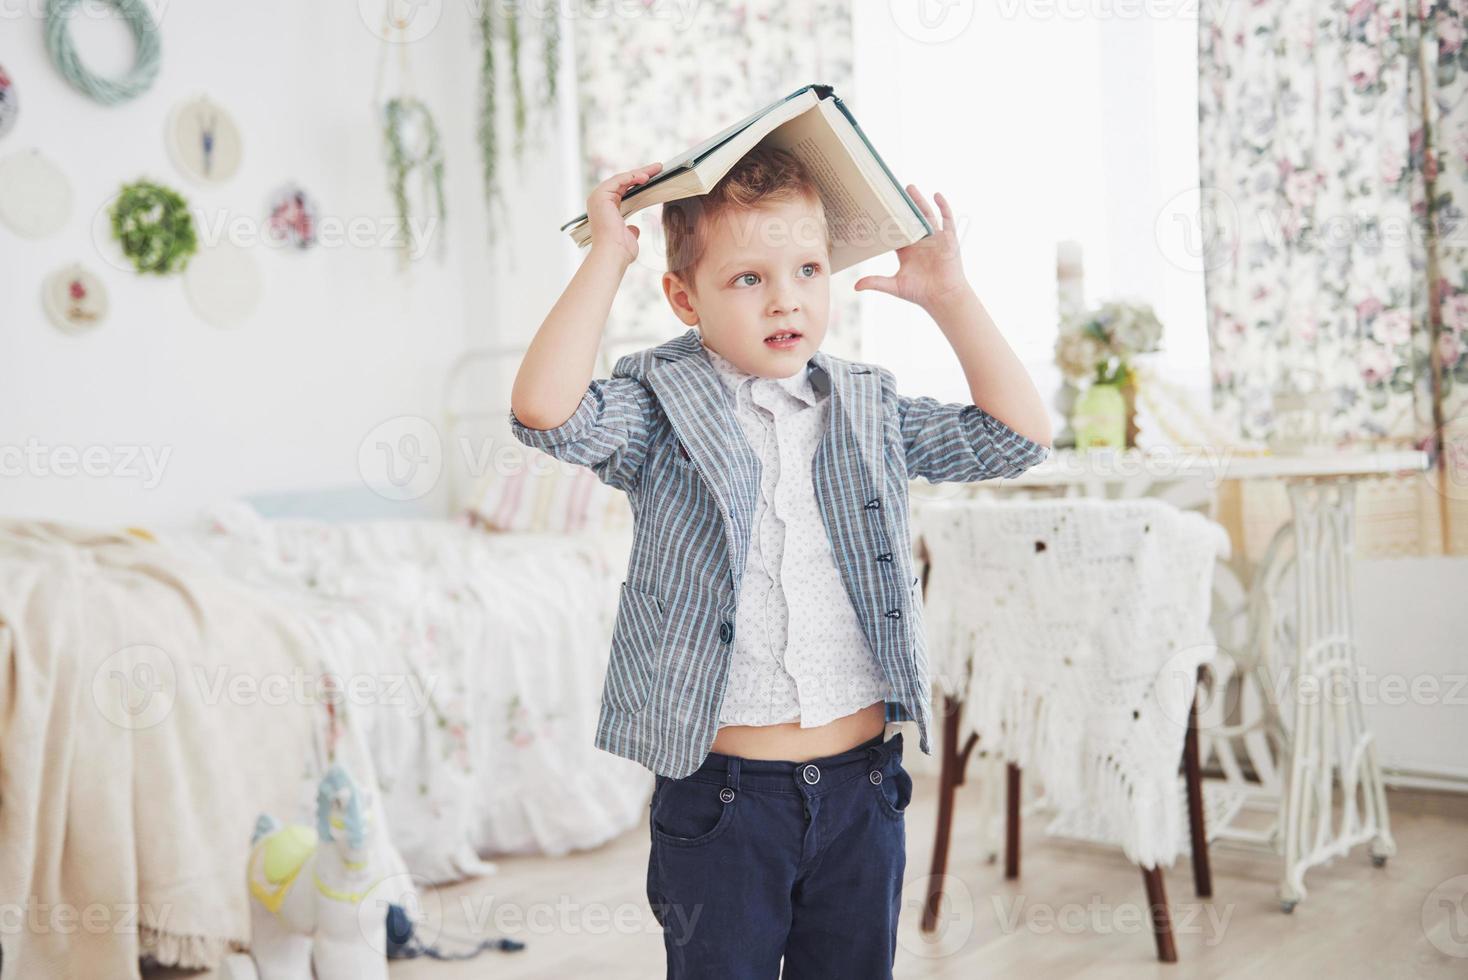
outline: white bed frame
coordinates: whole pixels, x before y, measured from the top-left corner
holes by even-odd
[[[494,450],[508,439],[509,392],[514,373],[528,349],[524,343],[470,348],[453,361],[446,377],[444,400],[444,460],[450,513],[461,512],[479,480],[473,464],[475,460],[487,461]],[[594,369],[594,377],[609,377],[618,359],[624,354],[644,349],[670,339],[662,334],[604,338],[599,348]]]

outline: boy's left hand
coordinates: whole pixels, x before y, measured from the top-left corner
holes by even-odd
[[[954,218],[948,203],[941,193],[935,193],[935,199],[942,216],[941,224],[932,208],[915,185],[908,184],[907,191],[934,229],[934,233],[910,245],[896,250],[900,267],[894,276],[865,276],[856,282],[855,290],[875,290],[909,301],[929,310],[949,299],[962,295],[969,285],[965,276],[960,258]]]

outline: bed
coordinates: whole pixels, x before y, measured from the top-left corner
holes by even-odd
[[[559,854],[600,845],[639,822],[654,780],[644,768],[592,746],[619,585],[631,545],[630,511],[623,496],[573,473],[504,465],[521,448],[508,433],[508,382],[524,348],[500,348],[464,354],[450,373],[443,419],[445,519],[422,517],[422,500],[348,506],[361,490],[221,501],[181,528],[90,529],[27,520],[0,526],[0,818],[0,901],[30,905],[125,905],[140,910],[136,926],[79,937],[34,930],[2,936],[5,975],[138,975],[139,956],[166,965],[206,968],[249,939],[242,868],[257,813],[304,819],[326,761],[349,760],[387,834],[379,858],[401,904],[424,886],[495,872],[495,854]],[[162,720],[146,726],[107,717],[112,685],[144,687],[171,670],[170,706]],[[320,695],[323,675],[340,681],[329,707]],[[605,346],[597,375],[609,373],[616,345]],[[303,676],[314,696],[292,693]]]

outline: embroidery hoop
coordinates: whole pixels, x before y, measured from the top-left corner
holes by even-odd
[[[0,222],[24,238],[35,239],[47,237],[61,228],[69,218],[72,210],[73,196],[70,183],[60,169],[36,149],[32,148],[14,153],[0,160]]]
[[[203,320],[217,327],[237,327],[258,308],[263,288],[263,277],[259,264],[250,250],[237,246],[225,238],[211,247],[200,250],[189,262],[183,276],[186,294],[193,309]]]
[[[15,126],[19,113],[19,103],[14,81],[1,64],[0,66],[0,138],[6,136]]]
[[[211,185],[225,183],[238,171],[242,156],[242,136],[233,116],[222,106],[203,94],[176,104],[170,114],[166,131],[166,147],[176,168],[187,177],[200,184]]]
[[[313,248],[319,243],[319,209],[313,196],[298,183],[286,183],[277,189],[267,206],[265,225],[265,238],[268,245],[294,252],[303,252]]]
[[[53,271],[42,283],[42,305],[49,319],[58,330],[68,334],[79,334],[93,331],[106,320],[110,307],[105,286],[97,276],[79,263],[73,263]],[[80,297],[73,296],[74,284],[80,286],[84,295]],[[90,310],[82,309],[83,302],[89,302]],[[91,322],[85,322],[84,316],[91,318]]]

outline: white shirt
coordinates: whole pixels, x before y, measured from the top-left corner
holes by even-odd
[[[735,397],[736,416],[748,442],[761,462],[760,489],[752,520],[749,550],[737,607],[727,686],[718,725],[768,725],[799,721],[802,728],[819,726],[891,697],[890,687],[865,637],[837,569],[812,485],[812,457],[827,424],[830,397],[816,394],[806,368],[787,378],[767,378],[748,374],[705,345],[704,353]]]

